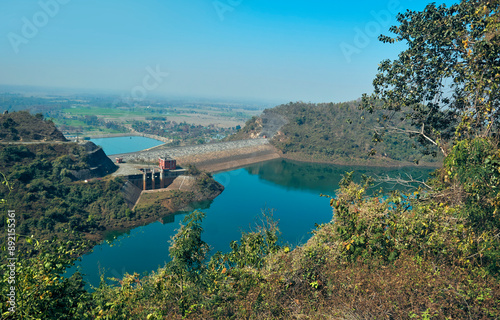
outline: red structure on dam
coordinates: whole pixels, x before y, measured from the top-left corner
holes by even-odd
[[[176,168],[176,160],[168,157],[163,157],[165,158],[159,158],[159,164],[160,170],[175,170]]]
[[[142,174],[138,174],[128,175],[127,178],[131,183],[142,190],[149,190],[162,189],[168,187],[173,181],[177,177],[185,173],[187,171],[181,168],[177,169],[176,160],[167,156],[165,157],[159,158],[159,166],[157,167],[141,168]]]

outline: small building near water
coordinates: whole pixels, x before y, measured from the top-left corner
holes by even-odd
[[[173,183],[174,180],[185,173],[187,169],[177,168],[176,160],[166,156],[159,158],[159,167],[151,166],[140,168],[135,167],[138,172],[124,175],[128,181],[130,185],[134,185],[140,191],[162,189],[166,188]],[[122,157],[116,157],[117,161]],[[129,191],[134,188],[129,187]]]
[[[175,170],[176,168],[176,160],[168,157],[162,157],[164,158],[159,158],[159,166],[161,170]]]

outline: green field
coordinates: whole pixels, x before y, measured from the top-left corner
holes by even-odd
[[[54,123],[59,126],[60,125],[64,125],[76,127],[81,126],[87,126],[84,122],[80,120],[70,119],[53,119]]]
[[[204,126],[214,125],[224,128],[233,128],[239,125],[243,125],[245,121],[253,113],[243,109],[236,109],[239,111],[231,111],[227,108],[219,108],[208,106],[180,106],[156,105],[148,107],[142,106],[112,108],[105,105],[96,105],[89,103],[87,104],[74,104],[69,107],[62,108],[56,123],[61,126],[80,127],[86,128],[86,131],[92,131],[94,127],[105,127],[104,123],[98,124],[97,120],[88,117],[97,117],[100,121],[115,122],[115,125],[128,127],[136,121],[152,121],[158,117],[165,118],[166,121],[170,121],[176,123],[185,123],[197,126],[199,125]]]
[[[151,112],[143,111],[140,112],[136,111],[130,111],[118,109],[105,108],[99,107],[74,107],[70,108],[66,108],[62,110],[63,112],[74,115],[85,115],[106,116],[110,116],[119,118],[122,117],[128,117],[132,116],[137,117],[145,116],[145,114],[152,114]]]

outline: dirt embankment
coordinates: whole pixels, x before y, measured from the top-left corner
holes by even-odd
[[[262,145],[258,146],[254,146],[236,149],[207,153],[183,157],[177,159],[180,166],[190,163],[196,165],[199,169],[210,172],[219,172],[238,168],[257,163],[279,158],[280,156],[275,148],[270,145]]]
[[[284,159],[292,160],[296,161],[314,163],[320,163],[336,165],[347,166],[355,166],[378,167],[388,168],[411,167],[419,167],[438,168],[442,166],[442,162],[420,162],[417,164],[414,162],[404,161],[400,161],[387,158],[373,158],[363,159],[351,158],[353,159],[343,158],[330,160],[326,158],[314,158],[310,155],[303,153],[289,153],[283,154],[282,152],[278,151],[280,157]]]
[[[165,148],[161,146],[138,152],[112,156],[123,158],[127,165],[134,167],[134,164],[149,163],[157,163],[159,157],[169,156],[175,159],[180,166],[184,166],[190,163],[195,165],[200,169],[211,172],[215,172],[233,169],[244,166],[273,159],[279,158],[278,151],[268,143],[267,139],[250,139],[244,140],[192,146],[171,148]],[[118,171],[117,175],[125,175],[125,169]]]

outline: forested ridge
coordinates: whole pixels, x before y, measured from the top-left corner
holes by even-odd
[[[62,239],[75,239],[86,233],[92,234],[105,230],[105,226],[110,223],[110,219],[134,219],[132,211],[128,208],[120,191],[124,181],[119,179],[93,180],[88,182],[76,181],[70,171],[88,169],[86,158],[87,154],[85,148],[75,143],[55,144],[46,144],[12,145],[0,145],[0,169],[9,185],[2,185],[2,194],[8,195],[9,203],[9,210],[14,210],[18,213],[16,226],[19,234],[19,245],[25,244],[25,239],[32,237],[40,241],[56,236]],[[7,221],[1,220],[2,234],[6,232]],[[1,244],[5,244],[5,236]]]
[[[51,120],[44,120],[43,114],[39,113],[34,116],[27,111],[21,111],[17,112],[5,113],[0,116],[0,141],[20,141],[24,142],[31,141],[67,141],[63,134],[59,131]]]
[[[346,172],[335,195],[325,197],[325,205],[331,205],[333,213],[331,222],[317,226],[311,239],[303,246],[292,248],[280,242],[278,225],[264,213],[261,225],[230,244],[230,252],[209,254],[209,245],[202,240],[204,213],[196,211],[186,217],[183,225],[172,238],[169,250],[171,262],[147,276],[126,275],[111,286],[103,282],[93,293],[83,290],[83,283],[77,274],[68,280],[60,274],[71,262],[71,243],[33,243],[39,254],[15,264],[19,274],[15,284],[18,306],[13,314],[6,299],[0,302],[4,319],[500,319],[500,122],[500,3],[496,1],[463,1],[449,7],[430,4],[422,11],[407,11],[398,15],[398,25],[389,29],[396,35],[379,37],[386,43],[404,41],[408,46],[395,60],[382,62],[374,82],[375,91],[372,97],[364,96],[362,109],[371,114],[401,113],[406,125],[398,128],[384,117],[378,124],[385,129],[374,137],[386,140],[395,132],[405,131],[422,148],[434,147],[443,155],[443,165],[413,192],[367,195],[366,191],[373,182],[368,176],[354,182],[352,172]],[[1,265],[3,297],[8,291],[8,267]],[[296,126],[307,124],[308,118],[296,117]],[[253,119],[256,128],[259,119]]]
[[[372,114],[367,111],[359,109],[359,100],[343,103],[321,103],[317,104],[301,102],[292,102],[263,111],[265,115],[276,114],[285,117],[288,121],[272,139],[271,143],[281,151],[285,157],[298,160],[319,161],[343,164],[394,165],[421,163],[435,166],[443,159],[439,156],[435,157],[437,149],[431,150],[432,155],[425,155],[422,148],[414,140],[403,134],[386,135],[382,143],[377,143],[374,137],[375,129],[381,126],[379,122],[387,115],[380,111]],[[236,138],[246,138],[258,136],[264,125],[261,118],[255,117],[248,121]],[[410,126],[401,120],[397,114],[392,116],[391,123],[401,128],[409,128]]]

